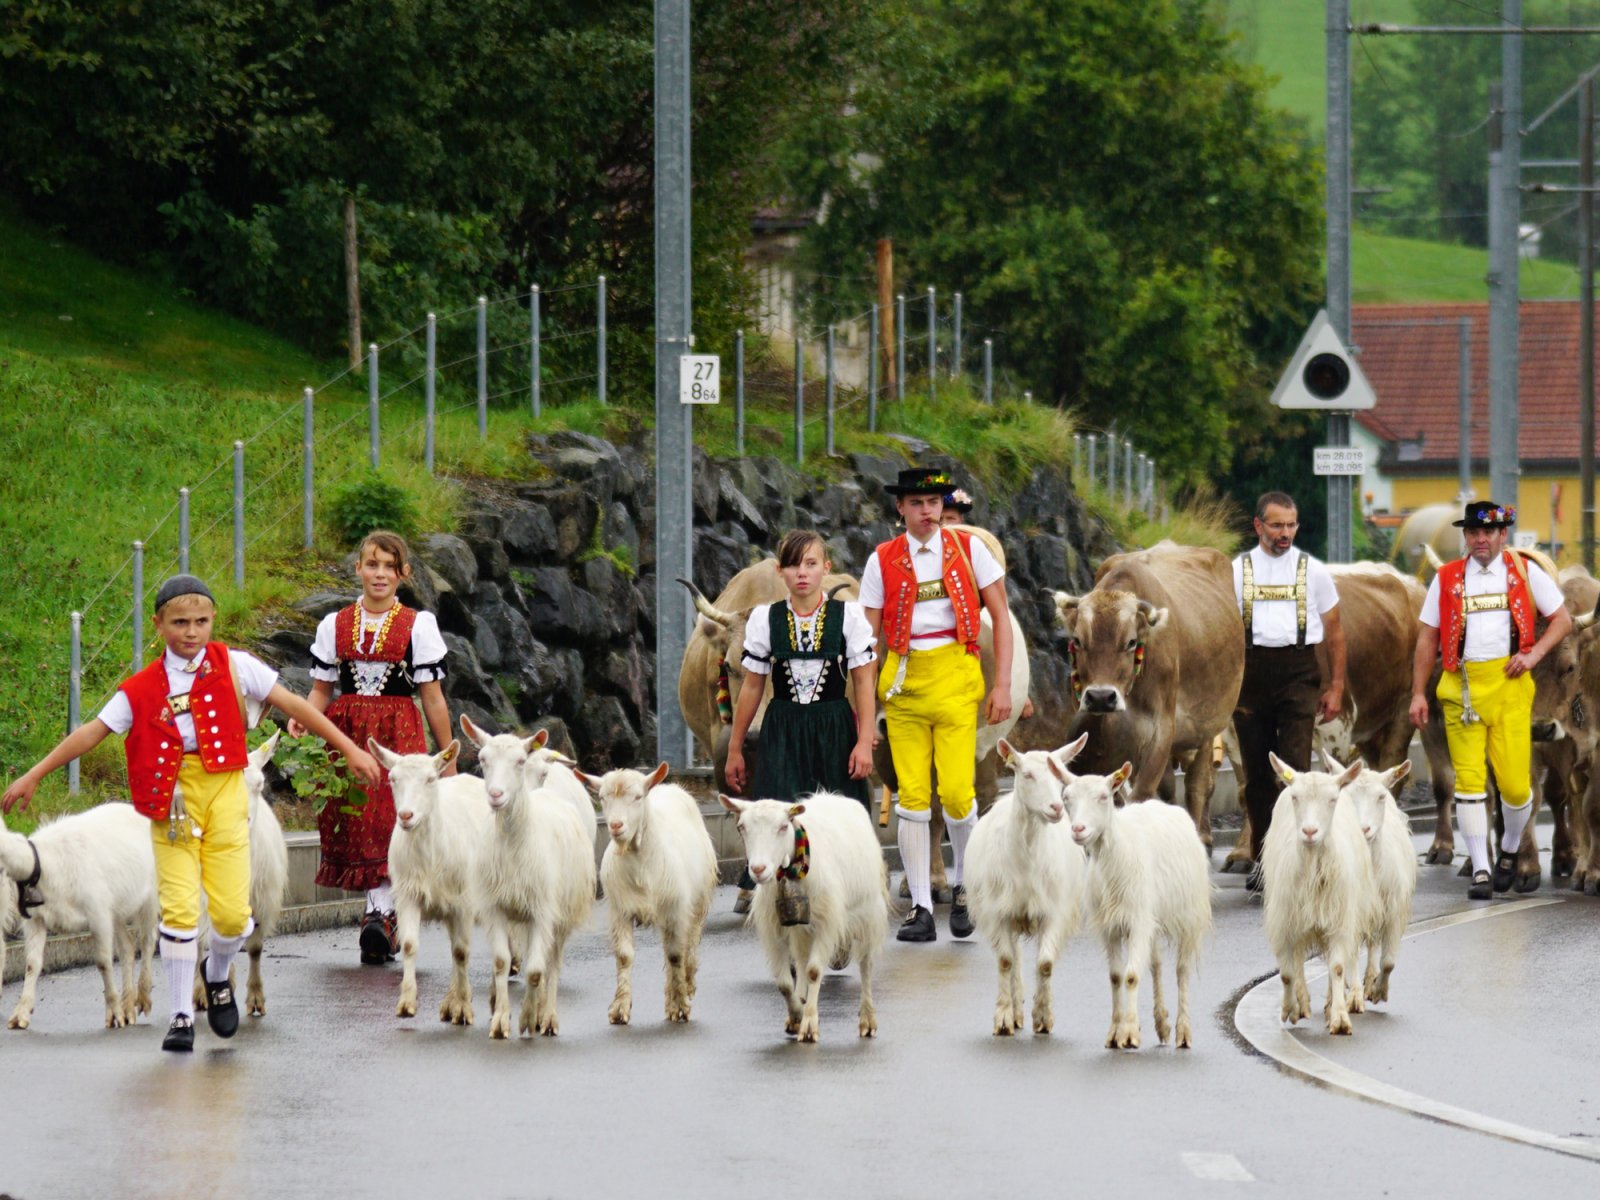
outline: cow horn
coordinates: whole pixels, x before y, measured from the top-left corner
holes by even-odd
[[[1433,546],[1428,543],[1423,543],[1422,548],[1424,559],[1428,566],[1436,572],[1443,568],[1444,563]]]
[[[831,600],[836,597],[838,593],[851,586],[851,582],[847,581],[834,586],[826,591],[826,598]]]
[[[678,577],[677,581],[689,590],[696,610],[704,617],[726,628],[733,624],[735,617],[718,609],[709,602],[697,586],[690,580]]]
[[[1580,614],[1574,618],[1574,627],[1581,630],[1589,628],[1596,623],[1597,613],[1600,613],[1600,604],[1594,609],[1589,612]]]

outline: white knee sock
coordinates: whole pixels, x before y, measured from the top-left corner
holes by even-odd
[[[897,839],[913,904],[932,910],[931,886],[929,813],[925,812],[909,814],[898,806]]]
[[[953,865],[949,873],[949,880],[952,886],[962,885],[964,881],[964,857],[968,841],[977,819],[977,811],[975,805],[965,818],[958,820],[945,813],[945,821],[953,849]]]
[[[394,903],[391,885],[386,882],[366,891],[366,905],[369,912],[387,913],[394,910]]]
[[[1502,799],[1501,809],[1504,826],[1504,833],[1500,847],[1502,853],[1515,853],[1519,850],[1523,834],[1532,816],[1531,798],[1519,806],[1513,806]]]
[[[221,938],[213,931],[204,970],[207,981],[211,983],[221,983],[227,980],[229,970],[238,951],[245,940],[253,930],[253,919],[247,921],[246,927],[240,935],[230,938]]]
[[[1466,799],[1458,797],[1456,803],[1456,813],[1458,829],[1466,843],[1474,872],[1489,870],[1489,859],[1487,845],[1487,809],[1485,799],[1481,797]]]
[[[169,991],[169,1009],[172,1017],[184,1016],[193,1019],[193,984],[197,950],[194,930],[180,931],[169,931],[163,928],[159,938],[160,954],[165,964]]]

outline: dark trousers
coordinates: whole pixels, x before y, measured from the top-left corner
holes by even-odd
[[[1251,821],[1252,851],[1257,861],[1282,786],[1267,759],[1270,751],[1296,770],[1309,770],[1317,705],[1321,686],[1320,673],[1314,646],[1271,648],[1250,646],[1246,650],[1245,672],[1234,721],[1246,775],[1244,804]]]

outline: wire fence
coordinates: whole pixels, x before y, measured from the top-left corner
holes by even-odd
[[[144,665],[146,624],[155,592],[166,575],[190,571],[244,589],[251,555],[313,548],[318,519],[347,482],[388,463],[434,472],[441,429],[460,441],[471,437],[459,415],[474,412],[477,441],[487,440],[490,409],[538,420],[547,406],[587,400],[608,404],[608,290],[602,275],[593,283],[527,290],[435,314],[385,342],[369,344],[364,360],[286,402],[184,487],[158,521],[130,544],[130,553],[70,619],[68,729],[82,723],[84,679],[104,687],[91,713],[111,697],[124,665],[134,671]],[[748,342],[742,329],[720,353],[732,362],[735,452],[744,456],[746,407],[793,408],[793,456],[798,466],[816,449],[833,455],[838,422],[845,414],[877,433],[882,404],[905,401],[911,377],[931,401],[954,381],[963,381],[984,404],[1033,399],[1014,376],[994,362],[1001,331],[972,323],[959,291],[944,301],[932,287],[839,318],[819,329],[771,323]],[[1161,501],[1153,463],[1115,430],[1075,435],[1073,471],[1110,501],[1153,514]],[[99,618],[92,645],[84,644],[84,617],[111,604],[122,608],[120,619]],[[69,791],[80,788],[77,761],[68,769]],[[364,376],[366,403],[359,401],[359,376]],[[299,438],[289,431],[299,416]]]

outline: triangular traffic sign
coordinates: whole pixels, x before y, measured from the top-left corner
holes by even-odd
[[[1329,321],[1326,310],[1319,310],[1272,395],[1272,404],[1280,408],[1337,412],[1372,409],[1378,402],[1369,382]]]

